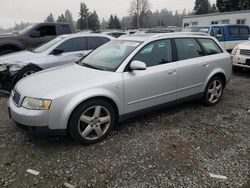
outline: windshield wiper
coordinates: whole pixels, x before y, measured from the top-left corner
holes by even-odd
[[[104,70],[106,69],[95,66],[85,63],[80,63],[80,65],[90,68],[96,69],[99,70]]]

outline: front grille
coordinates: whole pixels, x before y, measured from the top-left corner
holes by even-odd
[[[245,50],[241,49],[240,52],[241,55],[245,55],[250,56],[250,50]]]
[[[20,94],[15,90],[13,90],[13,100],[16,105],[19,105],[20,99]]]

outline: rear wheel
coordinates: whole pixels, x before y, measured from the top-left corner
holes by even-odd
[[[214,76],[208,83],[206,89],[203,95],[203,103],[208,106],[212,106],[217,104],[221,98],[223,93],[224,85],[224,83],[220,76]]]
[[[92,144],[100,141],[106,137],[110,133],[114,126],[116,121],[115,112],[112,106],[107,101],[100,99],[96,99],[94,100],[86,101],[75,110],[72,115],[70,119],[68,127],[68,131],[73,138],[79,142],[85,144]]]

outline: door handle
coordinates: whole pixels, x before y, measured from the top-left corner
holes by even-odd
[[[209,63],[205,63],[207,64],[203,64],[203,67],[208,68],[209,67]]]
[[[176,73],[176,70],[174,69],[170,70],[168,72],[169,75],[174,75],[172,74]]]

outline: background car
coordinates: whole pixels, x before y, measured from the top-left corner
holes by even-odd
[[[5,90],[10,90],[14,86],[17,81],[23,78],[36,72],[56,66],[72,63],[80,59],[85,56],[90,52],[95,49],[107,42],[111,40],[113,37],[106,35],[97,34],[93,34],[77,33],[78,34],[64,35],[60,36],[45,44],[33,50],[29,51],[24,51],[11,54],[0,57],[0,80],[1,88]]]
[[[241,68],[243,68],[250,69],[250,41],[243,43],[238,45],[234,48],[232,52],[233,62],[233,70],[236,71]]]
[[[46,22],[48,23],[40,23],[32,24],[24,29],[20,31],[14,31],[10,33],[4,34],[0,36],[0,55],[2,55],[19,51],[27,49],[33,49],[39,46],[44,43],[49,41],[53,39],[57,36],[64,34],[68,34],[75,33],[76,31],[74,27],[70,24],[66,23],[55,23],[57,22],[50,23]]]

